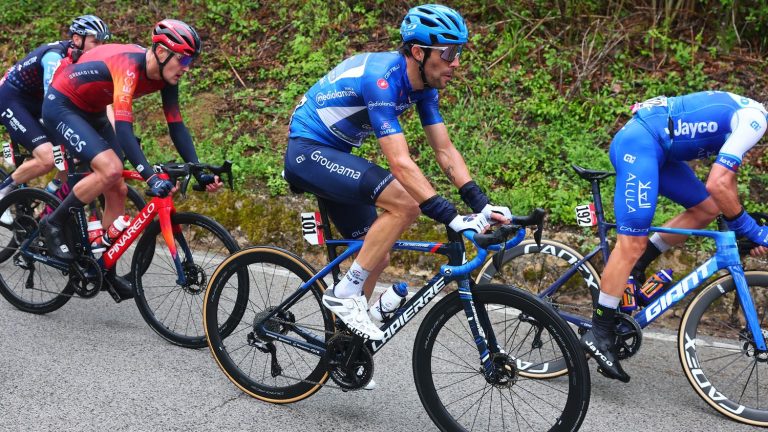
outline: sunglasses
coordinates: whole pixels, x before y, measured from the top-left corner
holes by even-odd
[[[180,54],[174,54],[174,55],[179,63],[182,67],[186,67],[190,65],[194,60],[193,56],[184,55]]]
[[[426,49],[430,49],[437,50],[441,51],[440,58],[445,61],[450,63],[460,56],[463,49],[463,45],[434,46],[414,45]]]

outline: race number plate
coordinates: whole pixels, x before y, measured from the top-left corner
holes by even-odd
[[[7,164],[14,167],[16,166],[13,151],[12,144],[9,142],[5,142],[2,144],[3,156],[6,164]]]
[[[67,171],[67,164],[66,160],[64,156],[64,152],[65,150],[63,146],[53,146],[53,154],[54,164],[56,168],[60,171]]]
[[[305,240],[312,245],[323,245],[325,242],[322,230],[321,229],[322,221],[319,212],[309,212],[305,213],[301,213],[301,223],[302,233]]]
[[[597,225],[597,221],[594,203],[590,203],[588,204],[580,205],[575,208],[577,224],[580,226],[589,227]]]

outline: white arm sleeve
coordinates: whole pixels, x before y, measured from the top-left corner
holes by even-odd
[[[731,120],[731,133],[726,141],[720,150],[720,154],[730,155],[737,158],[741,161],[743,155],[755,145],[762,137],[766,130],[766,111],[755,107],[746,107],[736,111]]]

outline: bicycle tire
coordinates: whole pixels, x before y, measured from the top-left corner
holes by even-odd
[[[208,347],[221,370],[233,384],[252,397],[271,403],[282,404],[300,401],[317,392],[328,379],[330,375],[320,355],[300,350],[277,340],[265,341],[253,336],[254,323],[259,314],[282,303],[285,298],[293,294],[300,285],[314,276],[315,270],[301,258],[290,252],[274,247],[251,247],[237,252],[229,257],[217,268],[210,281],[205,295],[204,318]],[[334,317],[320,302],[327,285],[319,278],[287,311],[282,311],[279,316],[294,320],[293,324],[285,326],[278,322],[273,326],[285,334],[294,329],[287,337],[295,336],[297,328],[310,332],[324,343],[334,331]],[[237,328],[227,334],[221,333],[220,316],[230,315],[229,309],[243,309]],[[258,349],[254,342],[273,345],[275,352],[275,360],[282,372],[273,376],[272,356]],[[249,279],[247,284],[232,285],[233,275],[245,269]],[[241,292],[244,286],[248,292],[244,297]]]
[[[155,220],[149,225],[137,244],[131,264],[131,276],[134,282],[136,304],[143,318],[156,333],[173,344],[189,348],[201,348],[206,346],[205,334],[202,321],[203,295],[210,275],[224,258],[239,249],[236,242],[225,228],[209,217],[195,213],[176,213],[170,217],[174,228],[174,241],[188,283],[184,286],[177,285],[178,276],[172,255],[161,233],[159,221]],[[182,238],[189,246],[191,256],[179,245]]]
[[[730,274],[719,278],[700,291],[685,310],[678,333],[678,353],[686,378],[698,395],[708,404],[723,415],[736,421],[756,426],[768,427],[768,386],[759,384],[759,376],[768,377],[768,359],[756,357],[738,300],[733,279]],[[765,305],[768,300],[768,271],[747,271],[745,275],[761,324],[768,316]],[[742,386],[741,379],[746,379]],[[763,335],[768,334],[764,328]]]
[[[456,291],[449,294],[431,309],[421,325],[414,342],[413,373],[418,394],[425,409],[437,427],[443,430],[505,430],[514,426],[514,430],[527,427],[532,430],[577,431],[585,417],[589,404],[591,385],[587,361],[575,335],[564,320],[543,301],[526,291],[503,285],[488,284],[475,286],[472,290],[475,310],[488,312],[492,329],[484,327],[486,335],[493,331],[498,341],[504,341],[503,348],[516,370],[540,366],[522,360],[520,355],[529,356],[527,350],[531,345],[542,341],[553,349],[553,355],[561,355],[567,365],[567,376],[549,380],[533,379],[517,374],[511,385],[502,386],[486,381],[473,337],[468,326],[463,304]],[[528,339],[540,329],[544,339]],[[454,374],[443,372],[450,367],[462,369]],[[544,408],[532,407],[536,402],[544,402]],[[473,395],[480,395],[479,400],[467,400]],[[469,413],[476,406],[477,412]],[[476,379],[470,382],[472,374]],[[479,413],[487,407],[487,412]],[[508,413],[514,411],[514,417]]]
[[[31,235],[36,235],[40,216],[48,206],[55,207],[60,204],[58,198],[42,190],[34,188],[23,188],[12,192],[1,201],[0,214],[6,210],[10,211],[13,217],[12,225],[0,227],[12,240],[14,246],[4,248],[1,254],[7,255],[0,266],[0,294],[15,307],[23,311],[36,314],[45,314],[58,309],[68,302],[75,289],[70,283],[62,284],[62,272],[41,262],[26,258],[19,253],[16,245],[21,244]],[[44,241],[33,239],[29,249],[47,256]]]

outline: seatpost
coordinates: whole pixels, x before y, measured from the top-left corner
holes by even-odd
[[[317,197],[318,207],[322,222],[321,228],[326,241],[325,243],[329,260],[330,263],[338,257],[337,245],[332,245],[327,241],[333,239],[329,221],[328,218],[327,206],[324,200],[319,196]],[[331,271],[334,282],[334,286],[340,282],[340,269],[338,265],[333,267]]]
[[[604,258],[604,262],[607,262],[610,252],[607,241],[603,240],[607,238],[608,230],[608,225],[605,218],[604,209],[602,202],[600,183],[601,179],[592,179],[591,184],[592,194],[594,199],[595,209],[598,222],[598,237],[600,239],[600,246],[602,250]]]

